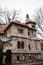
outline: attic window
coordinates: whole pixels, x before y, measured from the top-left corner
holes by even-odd
[[[22,34],[23,34],[23,29],[18,29],[18,32]]]

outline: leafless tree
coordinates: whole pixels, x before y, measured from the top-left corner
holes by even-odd
[[[41,30],[38,30],[38,34],[43,38],[43,8],[39,8],[36,12],[36,14],[34,16],[34,21],[36,22],[37,26],[36,28]]]
[[[13,9],[12,18],[12,20],[19,18],[18,14],[19,15],[20,14],[20,10],[15,11],[17,10],[15,9]]]
[[[15,19],[19,18],[19,16],[20,10],[16,11],[15,8],[12,12],[10,9],[10,11],[7,9],[3,10],[5,9],[0,8],[0,21],[2,24],[7,23],[9,23]]]

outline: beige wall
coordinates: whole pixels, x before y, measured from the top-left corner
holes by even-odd
[[[25,56],[26,56],[26,60],[28,60],[29,59],[29,53],[32,57],[40,58],[40,53],[41,53],[41,45],[40,45],[40,40],[37,39],[37,40],[32,39],[35,38],[34,34],[36,34],[36,32],[35,31],[33,31],[33,35],[32,35],[32,30],[31,29],[29,31],[28,28],[22,26],[16,25],[15,24],[11,25],[12,26],[7,29],[7,31],[6,31],[4,36],[0,36],[1,39],[3,37],[3,38],[6,37],[6,33],[7,33],[7,37],[14,36],[14,37],[11,37],[12,40],[4,44],[3,44],[3,52],[5,52],[9,49],[12,51],[12,63],[15,62],[17,60],[17,55],[19,55],[21,60],[22,60],[22,57],[23,55],[22,54],[25,53]],[[17,48],[17,43],[19,40],[21,42],[23,41],[24,42],[24,49],[19,49]],[[18,33],[18,29],[23,29],[23,34]],[[30,32],[30,35],[28,35],[28,31]],[[31,49],[29,49],[29,44]],[[36,49],[36,46],[37,46],[37,49]],[[36,55],[36,54],[39,54],[39,55]],[[12,44],[10,45],[10,44]],[[33,37],[32,36],[33,36]],[[20,55],[19,54],[20,54]],[[33,55],[32,55],[33,54]],[[35,54],[35,55],[34,54]],[[33,58],[32,58],[33,59]]]
[[[43,39],[40,40],[41,50],[41,57],[43,60]]]
[[[3,52],[6,52],[9,48],[12,52],[13,53],[40,53],[41,51],[40,44],[37,42],[36,42],[38,50],[37,48],[36,50],[35,42],[36,41],[32,40],[20,38],[13,37],[12,40],[13,41],[10,41],[7,43],[3,45]],[[24,44],[24,49],[18,49],[17,47],[17,43],[18,41],[22,42],[23,40]],[[11,46],[7,45],[10,44],[9,43],[13,45]],[[31,48],[30,50],[29,48],[29,44]]]
[[[11,49],[13,53],[18,53],[19,50],[19,53],[23,53],[21,52],[26,53],[40,53],[41,49],[40,46],[40,42],[38,40],[34,41],[35,40],[31,38],[33,38],[32,35],[32,30],[28,30],[29,29],[28,28],[21,26],[13,24],[7,29],[6,33],[5,31],[5,36],[0,36],[0,38],[3,37],[3,39],[6,35],[7,32],[7,37],[13,36],[18,36],[18,39],[17,37],[13,37],[12,40],[13,41],[10,41],[5,44],[4,43],[5,47],[3,47],[3,52],[6,52],[7,49]],[[23,41],[24,43],[24,49],[18,49],[17,47],[17,43],[19,40],[20,42]],[[23,34],[18,33],[18,29],[23,29]],[[13,45],[11,46],[6,45],[8,44],[11,43]],[[30,35],[28,37],[28,31],[30,32]],[[31,48],[29,51],[29,44]],[[36,49],[36,45],[37,47],[39,49]],[[33,33],[36,33],[34,30]],[[24,38],[23,39],[23,37],[24,37]]]
[[[7,37],[14,36],[24,37],[28,37],[27,32],[27,28],[17,25],[12,25],[7,31]],[[18,29],[23,29],[23,34],[18,33]]]

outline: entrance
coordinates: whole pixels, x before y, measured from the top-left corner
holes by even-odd
[[[19,56],[17,56],[17,61],[19,61]]]
[[[2,64],[3,55],[2,50],[1,48],[0,50],[0,65]]]
[[[5,63],[11,63],[11,59],[12,55],[11,50],[7,50],[6,53]]]

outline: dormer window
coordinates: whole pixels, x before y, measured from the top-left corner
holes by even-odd
[[[18,32],[22,34],[23,34],[23,29],[18,29]]]

